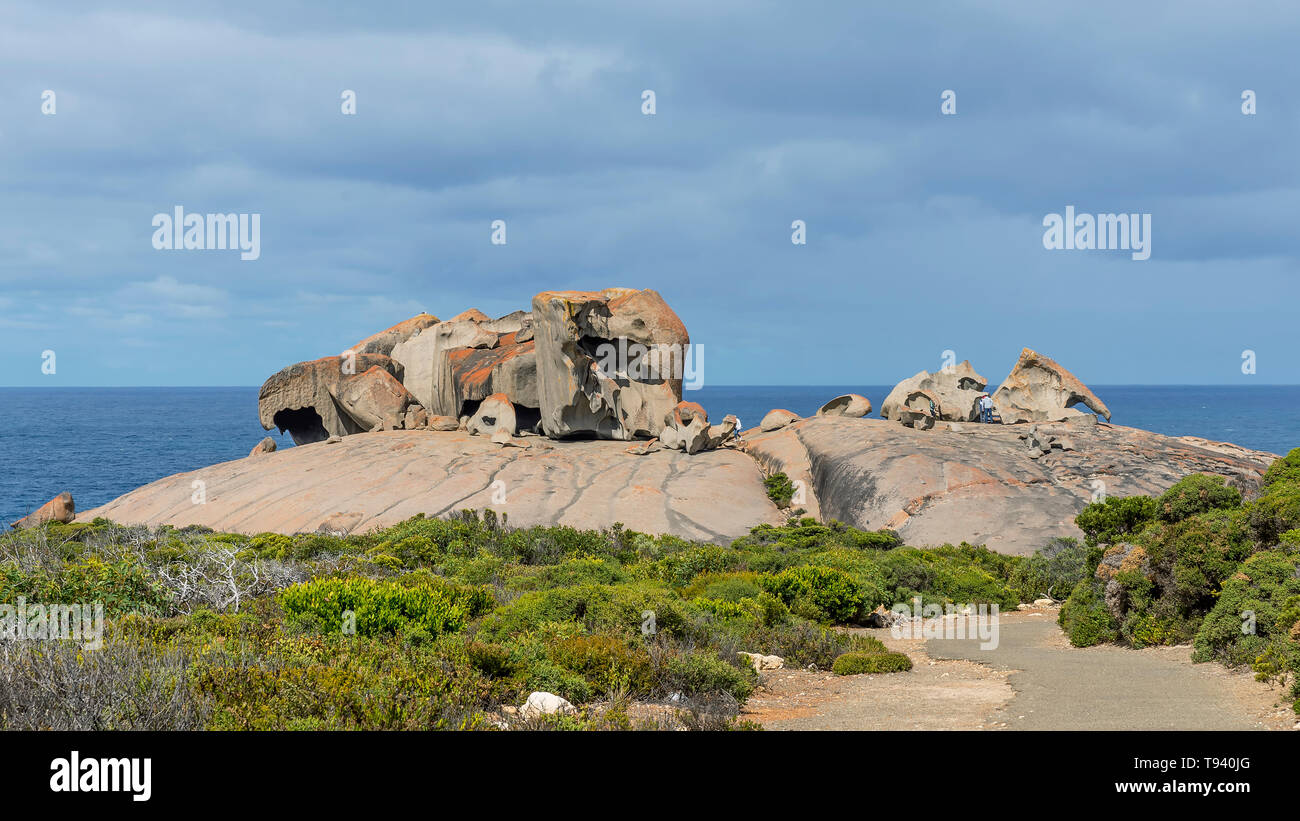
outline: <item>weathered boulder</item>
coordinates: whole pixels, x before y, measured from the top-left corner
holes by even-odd
[[[784,665],[784,658],[776,655],[769,655],[739,651],[738,655],[743,658],[754,667],[755,672],[760,672],[766,670],[774,670],[781,669]]]
[[[377,354],[390,355],[394,347],[427,328],[439,323],[439,318],[424,312],[418,315],[377,333],[357,343],[349,349],[355,354]]]
[[[919,392],[924,392],[927,398],[935,401],[939,414],[937,421],[975,421],[979,419],[978,401],[988,381],[974,370],[968,359],[957,365],[941,369],[933,373],[922,371],[896,385],[883,402],[881,408],[881,417],[896,421],[905,421],[903,417],[917,410],[913,401]]]
[[[917,388],[907,392],[905,400],[899,405],[892,406],[890,410],[896,420],[907,426],[922,430],[932,429],[937,421],[943,417],[939,398],[931,391]]]
[[[356,354],[351,356],[333,356],[286,367],[269,378],[259,392],[259,420],[265,430],[275,427],[282,432],[288,431],[297,445],[326,440],[331,435],[346,435],[368,431],[375,423],[354,419],[343,406],[341,396],[348,383],[375,368],[385,371],[399,383],[403,373],[400,365],[384,354]],[[374,375],[366,378],[374,382]]]
[[[277,448],[277,444],[274,439],[268,436],[263,438],[250,452],[249,456],[253,457],[274,452]]]
[[[1075,405],[1082,404],[1109,420],[1112,414],[1106,405],[1070,372],[1053,360],[1025,347],[1014,369],[992,397],[995,405],[1004,423],[1058,421],[1078,416],[1082,413],[1074,409]]]
[[[656,291],[613,288],[598,291],[544,291],[533,298],[532,307],[541,427],[552,438],[583,436],[621,440],[659,435],[666,416],[681,399],[681,380],[689,338],[682,322]]]
[[[468,409],[492,394],[504,394],[519,408],[528,409],[522,413],[529,419],[529,426],[537,421],[539,402],[535,346],[534,341],[516,342],[518,331],[500,334],[495,345],[484,348],[469,348],[449,351],[445,354],[438,392],[439,401],[449,409]]]
[[[794,422],[798,421],[800,417],[789,410],[783,409],[773,409],[766,414],[761,421],[759,426],[761,431],[768,432],[779,429]]]
[[[37,526],[50,522],[69,523],[75,518],[75,503],[70,493],[64,491],[27,516],[12,523],[13,528],[20,529]]]
[[[460,426],[459,420],[453,416],[438,415],[428,418],[428,430],[448,432],[458,430]]]
[[[495,394],[485,398],[467,424],[467,429],[470,433],[492,435],[499,430],[505,430],[508,437],[518,432],[516,409],[505,394]]]
[[[866,416],[872,412],[872,406],[870,400],[863,396],[856,394],[846,394],[834,398],[826,403],[817,411],[816,416],[842,416],[858,418]]]
[[[413,404],[408,407],[405,415],[403,427],[408,430],[414,430],[428,427],[429,419],[427,411],[421,406],[417,404]]]
[[[739,426],[739,419],[733,414],[729,414],[724,417],[723,422],[717,425],[710,425],[708,431],[709,440],[708,445],[709,449],[720,447],[732,440]]]
[[[470,311],[456,318],[430,326],[393,347],[392,356],[404,369],[403,383],[423,407],[438,415],[459,415],[461,409],[455,398],[454,386],[447,384],[447,355],[455,350],[496,347],[499,334],[483,327],[474,317],[464,318]]]
[[[526,720],[533,720],[543,715],[560,714],[571,714],[576,712],[574,705],[560,696],[547,692],[532,692],[520,710],[520,715]]]
[[[660,434],[660,441],[666,447],[682,450],[689,454],[697,453],[709,447],[711,443],[710,430],[707,413],[702,406],[694,402],[682,401],[665,415],[664,424]]]
[[[366,430],[372,430],[377,427],[388,430],[402,429],[407,407],[414,402],[414,398],[388,370],[376,365],[355,377],[343,382],[336,397],[340,407],[349,417]]]

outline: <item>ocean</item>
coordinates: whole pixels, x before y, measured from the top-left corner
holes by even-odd
[[[87,510],[164,476],[246,456],[262,437],[271,435],[280,447],[293,447],[290,437],[263,431],[257,421],[257,387],[216,387],[208,388],[0,388],[0,524],[16,520],[64,490],[71,492],[79,510]],[[1129,386],[1094,386],[1112,411],[1112,422],[1171,435],[1192,435],[1278,453],[1300,446],[1300,386]],[[746,428],[756,426],[769,409],[783,407],[805,417],[835,395],[852,392],[868,396],[876,414],[891,386],[714,386],[686,392],[685,399],[701,403],[716,421],[728,412],[737,414]]]

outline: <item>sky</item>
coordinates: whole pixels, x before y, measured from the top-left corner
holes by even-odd
[[[948,350],[999,382],[1026,346],[1049,355],[1091,384],[1300,384],[1300,232],[1300,60],[1300,9],[1284,2],[900,3],[655,2],[457,3],[228,2],[28,3],[5,0],[0,18],[0,386],[257,385],[284,365],[328,355],[422,310],[446,318],[474,306],[494,316],[525,308],[539,290],[624,286],[659,290],[702,348],[705,384],[888,384],[943,365]],[[1045,249],[1044,218],[1074,211],[1150,215],[1150,259],[1135,261],[1127,250]],[[260,256],[245,261],[237,250],[155,249],[154,215],[184,212],[260,215]],[[493,221],[505,221],[506,244],[492,243]],[[1255,92],[1255,114],[1243,113],[1243,90]],[[805,224],[805,244],[792,243],[794,220]],[[643,113],[643,91],[654,91],[654,114]],[[344,114],[344,91],[355,92],[355,114]],[[955,94],[955,113],[944,114],[944,91]]]

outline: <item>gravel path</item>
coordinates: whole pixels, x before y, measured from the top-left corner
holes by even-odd
[[[1189,646],[1133,650],[1114,646],[1072,648],[1056,624],[1056,608],[1002,614],[998,647],[982,651],[977,640],[939,639],[893,639],[888,630],[865,631],[913,657],[913,671],[886,675],[839,677],[823,672],[784,670],[764,674],[764,685],[745,707],[745,716],[771,729],[811,730],[936,729],[1054,730],[1289,729],[1298,725],[1287,704],[1279,704],[1279,692],[1255,681],[1248,672],[1228,670],[1217,664],[1191,664]]]

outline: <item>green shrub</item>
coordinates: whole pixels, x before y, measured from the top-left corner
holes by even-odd
[[[356,634],[369,636],[385,633],[399,633],[413,624],[435,637],[443,633],[459,631],[472,618],[488,610],[494,601],[485,590],[460,587],[426,578],[406,584],[399,580],[381,580],[358,577],[345,578],[325,578],[294,585],[280,592],[279,599],[286,613],[293,618],[310,617],[324,632],[341,632],[345,626],[345,611],[353,611]]]
[[[1178,522],[1194,515],[1218,509],[1236,508],[1241,504],[1241,494],[1236,488],[1228,487],[1222,477],[1203,474],[1191,474],[1175,484],[1158,499],[1158,518],[1167,522]]]
[[[784,472],[779,472],[764,478],[764,486],[768,496],[779,509],[785,509],[789,507],[795,491],[793,483]]]
[[[823,623],[847,624],[856,622],[871,608],[867,606],[866,589],[847,573],[827,567],[809,565],[789,568],[778,573],[762,577],[761,583],[765,590],[778,598],[797,615]]]
[[[1010,577],[1022,559],[998,554],[985,548],[963,544],[956,547],[949,545],[931,549],[905,547],[878,554],[878,560],[890,590],[889,598],[896,603],[919,597],[926,603],[997,604],[1004,609],[1013,609],[1021,602],[1020,594],[1010,585]]]
[[[1203,621],[1195,637],[1193,659],[1199,661],[1215,660],[1231,666],[1252,664],[1275,637],[1281,642],[1284,655],[1286,642],[1297,643],[1289,634],[1300,616],[1296,598],[1300,593],[1300,559],[1277,551],[1264,551],[1254,555],[1242,564],[1238,572],[1225,582],[1216,604]]]
[[[1023,601],[1031,601],[1036,598],[1049,595],[1059,598],[1066,597],[1080,581],[1091,575],[1098,562],[1090,556],[1091,549],[1072,538],[1056,538],[1016,565],[1010,574],[1009,585]]]
[[[706,697],[725,693],[742,703],[749,697],[757,683],[757,675],[751,667],[728,663],[709,653],[695,651],[669,657],[662,688],[667,693],[680,692],[687,696]]]
[[[1089,547],[1101,544],[1111,544],[1121,541],[1126,537],[1139,531],[1156,517],[1159,506],[1157,500],[1147,496],[1138,495],[1127,497],[1108,497],[1102,501],[1090,503],[1075,517],[1075,524],[1085,533],[1085,542]]]
[[[1266,489],[1282,484],[1289,484],[1295,486],[1300,486],[1300,448],[1295,448],[1285,456],[1275,460],[1265,473],[1262,484]]]
[[[1086,579],[1079,582],[1059,612],[1058,621],[1073,646],[1084,647],[1114,641],[1117,637],[1116,626],[1093,579]]]
[[[832,670],[837,675],[852,675],[900,672],[912,669],[911,659],[903,653],[893,652],[870,653],[850,652],[842,655],[835,659]]]
[[[558,665],[586,679],[595,693],[604,694],[624,688],[632,695],[648,694],[653,684],[653,668],[649,654],[643,646],[634,646],[625,639],[610,634],[595,634],[574,637],[559,642],[551,648],[550,659]]]
[[[504,641],[512,636],[536,630],[544,624],[573,621],[583,625],[591,632],[622,631],[639,634],[648,618],[645,613],[652,613],[655,631],[681,636],[688,633],[692,625],[686,604],[670,590],[650,582],[632,582],[620,585],[581,585],[526,593],[507,605],[498,608],[484,619],[480,629],[487,638]]]

